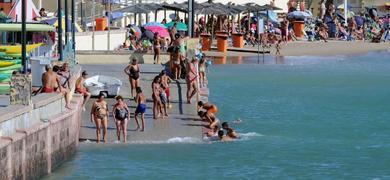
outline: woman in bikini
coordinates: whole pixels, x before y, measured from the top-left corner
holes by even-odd
[[[108,107],[106,102],[104,99],[104,95],[102,94],[100,94],[97,101],[94,102],[91,109],[91,122],[95,121],[94,122],[96,126],[96,130],[97,142],[98,144],[100,142],[101,128],[103,128],[103,140],[106,144],[107,140],[107,136],[106,138],[107,130],[108,111]]]
[[[153,43],[154,53],[154,64],[159,64],[160,62],[160,55],[161,43],[161,39],[157,31],[154,35]]]
[[[157,119],[161,115],[162,109],[160,96],[161,88],[160,86],[161,80],[160,76],[156,76],[153,81],[151,87],[152,87],[152,91],[153,107],[153,119]]]
[[[137,59],[133,58],[131,64],[127,65],[127,66],[124,70],[125,73],[129,76],[129,80],[131,87],[131,95],[134,99],[135,95],[135,92],[134,94],[135,88],[139,86],[140,68]]]
[[[199,62],[199,69],[200,85],[201,87],[205,87],[206,66],[206,61],[204,53],[200,61]]]
[[[122,96],[118,96],[115,98],[117,102],[114,106],[112,113],[113,113],[113,118],[114,118],[117,130],[117,133],[118,141],[120,141],[120,137],[121,131],[123,132],[124,142],[126,142],[127,130],[127,122],[129,118],[130,120],[130,115],[129,110],[126,104],[123,100],[123,98]]]
[[[197,87],[196,82],[197,74],[196,65],[195,67],[196,60],[194,57],[189,64],[188,62],[187,83],[187,103],[191,104],[191,100],[193,97],[197,92]]]

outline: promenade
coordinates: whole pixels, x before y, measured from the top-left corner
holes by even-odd
[[[141,72],[140,85],[147,99],[147,110],[145,114],[145,131],[143,132],[135,131],[136,126],[133,114],[135,110],[136,104],[134,101],[129,101],[130,93],[130,85],[128,81],[128,77],[124,74],[123,70],[127,64],[106,64],[104,65],[82,65],[84,69],[88,71],[90,77],[94,75],[105,75],[115,77],[121,80],[123,84],[121,88],[120,93],[126,100],[131,112],[131,119],[128,124],[128,131],[127,139],[128,143],[158,143],[175,142],[184,140],[189,141],[202,141],[202,126],[196,113],[196,103],[195,99],[192,104],[185,103],[186,95],[186,85],[184,80],[177,81],[170,84],[171,92],[171,99],[173,107],[168,110],[169,118],[153,120],[152,117],[151,84],[154,77],[160,73],[163,68],[161,65],[144,64],[140,65]],[[88,110],[83,113],[82,118],[80,136],[80,140],[96,141],[95,124],[90,121],[90,113],[91,105],[96,99],[92,98],[89,102],[86,108]],[[116,127],[113,119],[110,113],[108,124],[108,131],[107,138],[110,143],[117,141],[116,132]],[[111,113],[113,106],[115,103],[115,99],[111,98],[106,98]]]

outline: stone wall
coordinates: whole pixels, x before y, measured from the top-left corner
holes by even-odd
[[[18,116],[22,116],[32,122],[26,124],[20,123],[16,123],[12,126],[2,126],[2,124],[11,121],[16,121],[19,119],[3,119],[8,117],[3,114],[0,118],[0,129],[2,135],[0,137],[0,180],[7,179],[37,179],[49,173],[74,154],[78,144],[81,115],[81,111],[82,97],[77,95],[73,96],[72,104],[73,110],[67,110],[63,109],[64,101],[61,96],[54,94],[40,94],[33,102],[33,107],[29,110],[27,109],[25,113],[19,112]],[[3,131],[5,129],[9,130],[7,132]],[[8,113],[14,113],[12,111]]]

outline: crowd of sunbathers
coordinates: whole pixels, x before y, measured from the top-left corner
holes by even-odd
[[[207,132],[205,132],[206,136],[210,138],[210,140],[231,141],[235,139],[239,138],[239,134],[232,128],[229,126],[228,122],[225,122],[221,123],[219,119],[218,119],[216,115],[218,111],[218,109],[216,105],[206,102],[199,101],[198,104],[198,114],[202,121],[208,123],[207,128],[209,128]]]

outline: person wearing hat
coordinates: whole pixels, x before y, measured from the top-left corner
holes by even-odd
[[[86,71],[85,70],[81,73],[83,74],[77,79],[76,83],[76,87],[75,92],[83,95],[84,99],[83,104],[83,111],[85,111],[85,106],[86,102],[90,99],[91,95],[88,91],[86,87],[84,85],[84,81],[86,80],[87,76],[88,75]]]

